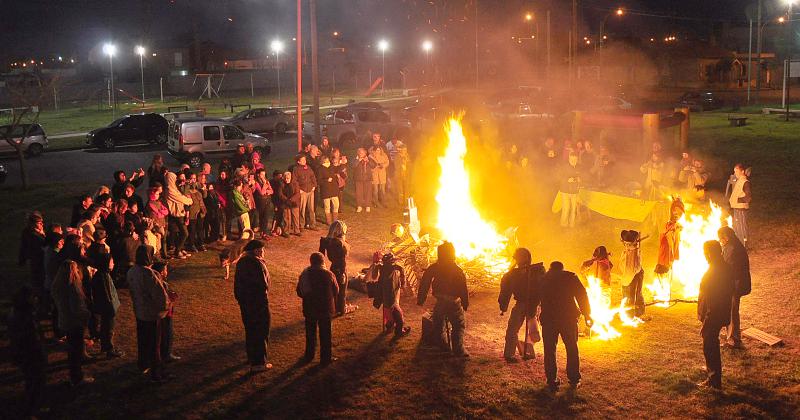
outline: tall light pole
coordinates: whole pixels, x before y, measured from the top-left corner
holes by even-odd
[[[787,0],[788,5],[787,22],[787,26],[786,31],[787,35],[786,52],[786,60],[784,80],[785,82],[785,121],[789,122],[790,85],[792,45],[794,40],[794,35],[792,22],[793,12],[792,13],[793,5],[796,0]]]
[[[608,13],[604,18],[601,23],[599,34],[598,42],[601,49],[604,44],[604,31],[607,20],[611,15],[615,15],[621,18],[624,14],[624,9],[618,7],[616,10]]]
[[[385,96],[385,91],[384,93],[385,85],[385,53],[389,46],[389,43],[385,39],[378,42],[378,47],[382,54],[382,69],[381,96]]]
[[[103,47],[103,52],[109,57],[110,67],[110,79],[111,95],[110,95],[112,111],[112,119],[115,119],[115,115],[116,105],[114,84],[113,65],[113,57],[116,52],[116,46],[110,43],[106,43]]]
[[[428,72],[430,72],[430,53],[433,47],[433,45],[432,41],[428,40],[424,40],[422,43],[422,49],[426,54],[426,66],[425,66]]]
[[[283,42],[276,39],[271,42],[270,47],[272,51],[276,54],[277,83],[278,87],[278,104],[280,107],[281,101],[281,95],[280,72],[280,65],[281,67],[280,58],[280,53],[283,49]]]
[[[145,89],[144,85],[143,64],[143,57],[146,51],[144,47],[142,46],[136,46],[135,51],[139,56],[140,58],[140,72],[141,76],[142,100],[143,106],[145,102]]]

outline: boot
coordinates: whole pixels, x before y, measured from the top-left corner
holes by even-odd
[[[332,223],[333,219],[333,217],[331,213],[326,212],[325,215],[326,220],[326,224],[329,225]]]

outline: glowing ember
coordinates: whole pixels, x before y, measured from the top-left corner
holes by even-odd
[[[436,226],[444,239],[453,243],[459,258],[481,261],[492,272],[501,272],[508,268],[508,259],[504,254],[507,242],[507,238],[497,232],[493,225],[483,220],[473,202],[470,190],[470,175],[465,166],[464,158],[468,149],[460,121],[453,117],[444,126],[448,136],[448,144],[444,155],[438,159],[441,169],[439,190],[436,195],[438,210]]]
[[[710,201],[710,211],[707,215],[697,211],[692,212],[690,207],[678,222],[681,226],[679,259],[673,263],[672,272],[668,274],[660,281],[656,277],[652,284],[646,285],[653,295],[654,301],[662,302],[656,306],[667,306],[672,294],[672,278],[680,284],[680,289],[675,294],[684,299],[696,299],[699,293],[699,287],[701,279],[708,267],[704,254],[703,247],[704,242],[718,239],[717,232],[722,226],[731,224],[731,217],[723,220],[721,207]]]

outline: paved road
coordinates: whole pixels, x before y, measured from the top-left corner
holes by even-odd
[[[168,154],[164,146],[142,145],[133,145],[125,147],[120,147],[110,152],[102,151],[95,149],[45,153],[40,156],[25,161],[30,184],[40,184],[54,182],[64,183],[79,182],[93,182],[111,184],[113,171],[120,169],[130,171],[140,167],[147,168],[155,154],[163,154],[166,164],[171,167],[176,167],[180,164]],[[291,133],[272,139],[272,158],[290,156],[296,152],[295,134]],[[5,156],[0,158],[0,162],[6,167],[8,174],[5,184],[10,185],[21,185],[18,161],[13,157]]]

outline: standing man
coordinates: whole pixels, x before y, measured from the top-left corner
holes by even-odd
[[[316,230],[315,223],[316,222],[315,215],[314,194],[317,184],[317,180],[314,171],[307,163],[307,157],[300,153],[296,158],[296,163],[292,170],[292,178],[294,178],[300,187],[300,204],[299,209],[300,217],[300,221],[304,229]]]
[[[184,259],[191,255],[184,250],[185,243],[188,237],[186,206],[191,206],[193,202],[191,198],[183,194],[179,189],[185,182],[185,175],[182,174],[179,176],[172,172],[167,172],[165,176],[167,195],[166,205],[169,211],[168,222],[168,229],[175,248],[174,253],[174,257],[180,259]]]
[[[330,364],[334,359],[332,355],[332,343],[331,339],[332,333],[331,319],[335,312],[335,298],[338,294],[339,288],[333,273],[324,266],[324,257],[319,251],[310,255],[310,265],[300,275],[296,290],[297,294],[303,301],[303,313],[305,320],[306,343],[305,354],[301,361],[305,364],[309,363],[313,360],[316,349],[316,342],[317,330],[319,331],[320,349],[320,361],[322,365]]]
[[[456,356],[466,358],[470,355],[465,351],[463,339],[465,331],[465,313],[469,305],[469,296],[464,271],[457,265],[455,249],[452,243],[446,241],[437,247],[437,262],[428,267],[425,271],[420,284],[417,304],[421,306],[425,303],[429,289],[436,298],[436,303],[433,310],[433,328],[439,338],[439,346],[451,351],[446,339],[444,326],[447,319],[452,325],[452,351]]]
[[[706,365],[707,379],[697,385],[702,388],[722,389],[722,372],[719,335],[722,328],[731,322],[731,304],[734,294],[734,277],[732,269],[724,260],[720,243],[716,241],[705,241],[704,246],[704,253],[709,266],[701,281],[698,299],[698,318],[702,325],[700,332],[703,342],[703,349]]]
[[[561,383],[557,377],[556,348],[559,335],[564,343],[567,356],[566,370],[571,388],[576,389],[581,385],[581,377],[579,369],[578,334],[577,322],[579,315],[583,314],[588,328],[592,326],[591,310],[586,290],[575,273],[564,270],[563,263],[554,260],[540,285],[539,292],[541,307],[540,319],[542,326],[542,334],[544,350],[544,364],[548,387],[551,392],[556,392]]]
[[[562,227],[574,227],[577,213],[578,199],[578,194],[581,183],[581,172],[578,166],[578,155],[575,153],[570,153],[568,159],[568,164],[562,170],[559,189],[561,193],[562,202],[560,223]]]
[[[504,356],[507,361],[511,362],[516,361],[515,354],[518,338],[518,333],[523,324],[537,322],[535,318],[538,305],[538,287],[545,273],[542,263],[532,264],[532,257],[530,251],[525,248],[518,248],[515,252],[513,258],[516,266],[504,275],[501,281],[500,292],[498,301],[501,313],[507,312],[512,295],[516,301],[509,317],[505,340]],[[523,358],[533,358],[536,354],[524,354]],[[525,330],[525,341],[527,344],[528,328]]]
[[[733,185],[729,201],[732,213],[733,221],[733,231],[746,248],[748,239],[748,232],[747,217],[752,197],[751,194],[751,186],[748,178],[749,168],[745,168],[743,164],[739,163],[734,166],[734,175],[736,180]]]
[[[140,245],[136,252],[136,264],[127,272],[127,280],[136,320],[138,366],[143,372],[150,371],[152,381],[157,382],[163,382],[162,361],[160,352],[162,329],[162,322],[168,311],[169,298],[165,287],[159,275],[152,268],[155,250],[151,245]]]
[[[751,279],[749,261],[749,257],[746,249],[736,236],[732,228],[725,226],[718,230],[719,241],[722,247],[722,252],[725,262],[730,265],[733,271],[734,281],[734,292],[731,305],[731,323],[726,327],[727,333],[726,345],[737,349],[742,347],[739,309],[741,297],[748,295],[751,291]]]
[[[234,295],[239,305],[244,326],[247,356],[252,373],[261,372],[272,368],[272,364],[267,362],[267,344],[269,339],[270,321],[270,314],[268,297],[269,283],[269,274],[263,256],[264,243],[259,240],[251,240],[243,249],[244,253],[237,263],[234,282]]]

